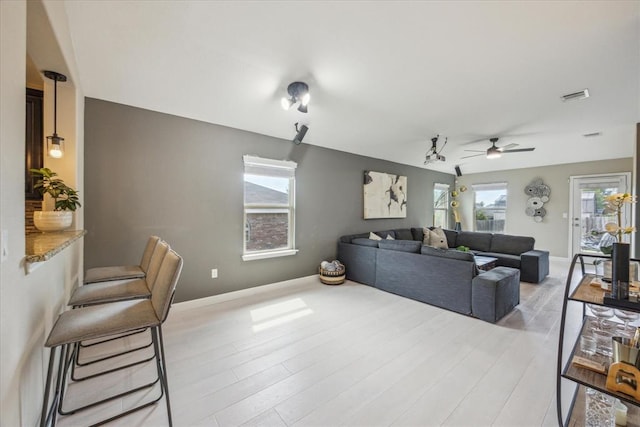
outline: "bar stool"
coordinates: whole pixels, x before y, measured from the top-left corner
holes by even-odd
[[[84,284],[116,280],[139,278],[145,277],[152,255],[161,239],[157,236],[151,236],[148,240],[139,265],[111,266],[90,268],[86,271],[83,282]]]
[[[147,262],[146,277],[131,279],[104,281],[89,283],[79,287],[73,292],[68,302],[68,306],[82,306],[140,298],[148,298],[151,294],[151,288],[154,283],[162,262],[170,247],[168,243],[159,239],[156,243],[153,252]]]
[[[158,275],[163,259],[171,248],[167,242],[160,239],[151,257],[146,278],[99,282],[83,285],[74,291],[68,303],[69,306],[77,307],[150,297]],[[82,363],[80,354],[82,349],[91,347],[144,332],[145,328],[115,337],[111,337],[91,343],[77,343],[71,377],[75,381],[80,381],[94,376],[80,377],[76,375],[76,367],[92,365],[115,357],[145,349],[152,345],[151,341],[134,348]],[[144,363],[154,358],[152,356],[127,366]]]
[[[160,385],[160,396],[153,400],[139,405],[100,422],[99,424],[108,422],[154,404],[165,396],[169,426],[172,422],[166,367],[165,353],[162,332],[162,323],[166,320],[183,265],[183,259],[173,250],[169,250],[163,260],[155,282],[153,291],[150,299],[122,301],[79,308],[62,313],[58,318],[48,336],[44,346],[51,348],[48,366],[40,424],[43,427],[51,421],[51,425],[55,426],[57,414],[68,415],[104,403],[153,386],[159,379]],[[150,328],[155,354],[156,368],[158,379],[152,382],[71,410],[63,410],[63,403],[67,385],[67,372],[72,362],[76,344],[82,341],[102,338],[137,330],[143,328]],[[53,397],[50,404],[49,399],[52,389],[55,359],[59,348],[60,353]],[[104,374],[114,372],[108,369]]]

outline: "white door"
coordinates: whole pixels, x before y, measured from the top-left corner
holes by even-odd
[[[600,254],[599,243],[605,233],[604,225],[609,222],[618,222],[614,215],[603,215],[604,199],[608,194],[630,192],[630,173],[570,177],[571,200],[572,200],[570,211],[571,215],[571,228],[570,226],[572,256],[578,253],[585,253]],[[631,210],[626,208],[623,213],[622,224],[630,224]]]

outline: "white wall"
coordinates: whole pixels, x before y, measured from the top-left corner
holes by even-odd
[[[34,425],[38,422],[43,389],[45,364],[48,353],[43,346],[44,340],[57,314],[61,310],[71,288],[77,284],[82,267],[82,245],[79,241],[52,258],[30,274],[25,274],[23,261],[25,253],[24,224],[24,203],[25,103],[27,35],[27,3],[23,0],[2,0],[0,4],[0,94],[0,160],[0,228],[8,232],[8,258],[0,263],[0,358],[1,362],[0,381],[0,425],[7,426]],[[83,184],[81,164],[83,141],[82,125],[83,119],[83,95],[77,84],[59,101],[71,107],[66,119],[58,113],[74,146],[72,155],[66,158],[64,179],[74,183],[81,189]],[[47,37],[48,43],[59,43],[65,56],[53,59],[37,55],[34,60],[40,69],[48,68],[55,69],[68,58],[71,47],[70,38],[64,37],[66,21],[63,2],[35,3],[45,11],[52,27],[57,29],[55,37],[51,34]],[[82,211],[76,214],[78,224],[83,225]]]
[[[507,182],[508,199],[507,206],[506,233],[510,234],[530,236],[535,237],[537,249],[549,250],[551,256],[569,258],[569,218],[563,218],[563,213],[569,214],[569,177],[571,176],[620,172],[631,172],[633,168],[633,159],[629,158],[577,163],[514,170],[498,171],[466,175],[458,178],[460,185],[465,185],[470,189],[459,197],[461,205],[463,230],[473,230],[473,215],[474,195],[471,184],[503,182]],[[526,203],[529,197],[524,192],[524,188],[536,178],[542,179],[551,189],[550,201],[544,205],[547,215],[541,223],[534,222],[533,218],[525,215]]]

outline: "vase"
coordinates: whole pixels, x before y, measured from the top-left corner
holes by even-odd
[[[60,231],[68,228],[71,226],[73,218],[73,211],[34,211],[34,224],[37,229],[44,232],[53,231]]]
[[[627,243],[614,243],[612,253],[612,282],[611,297],[615,299],[628,299],[629,281],[630,245]]]

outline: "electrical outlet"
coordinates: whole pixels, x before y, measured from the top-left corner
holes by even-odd
[[[212,269],[211,272],[211,278],[215,279],[216,278],[218,277],[218,269]]]

